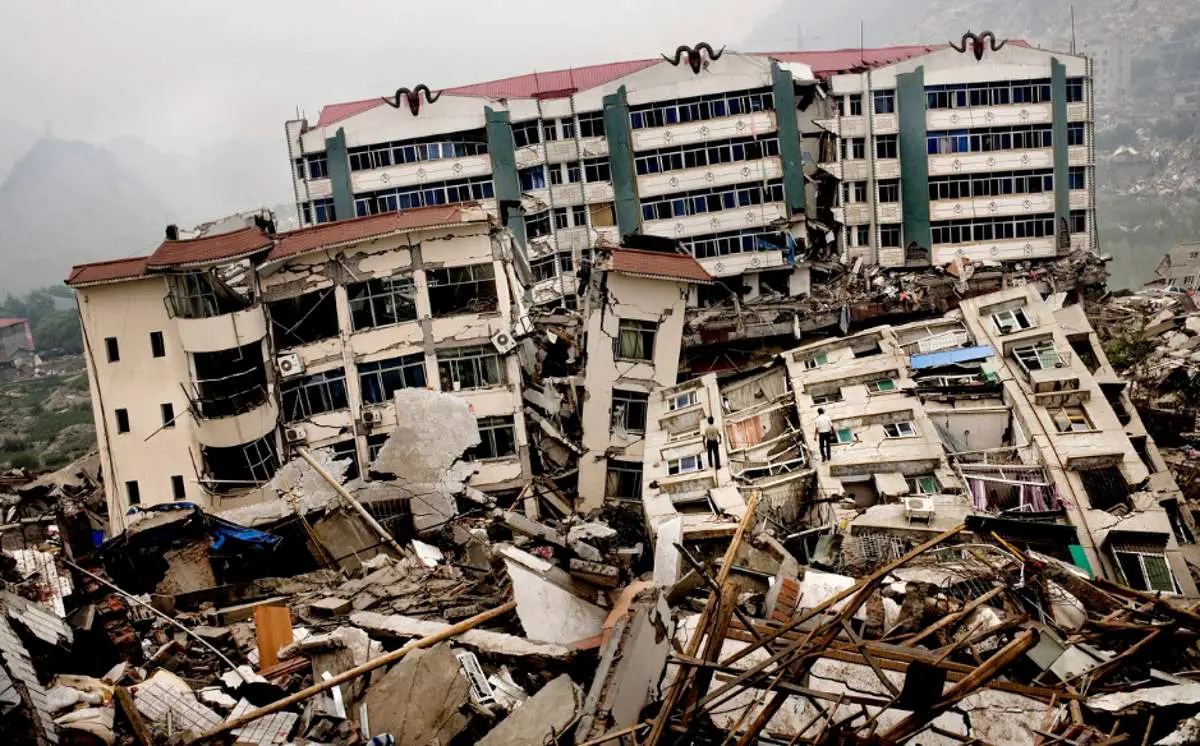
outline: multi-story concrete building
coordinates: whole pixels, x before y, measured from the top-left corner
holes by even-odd
[[[74,267],[68,282],[79,300],[99,447],[112,525],[118,533],[129,506],[185,499],[219,511],[261,499],[258,488],[272,477],[290,445],[327,448],[359,465],[369,463],[396,421],[391,394],[407,386],[447,391],[466,399],[477,416],[482,441],[471,456],[478,464],[471,483],[483,489],[502,490],[521,485],[530,472],[515,342],[524,320],[523,286],[508,237],[479,206],[457,205],[385,214],[274,235],[268,221],[224,226],[227,231],[183,239],[174,228],[152,255]]]
[[[534,74],[435,91],[401,89],[394,99],[376,98],[325,107],[316,122],[287,122],[297,204],[306,224],[429,205],[480,199],[513,230],[534,268],[534,303],[575,303],[573,269],[592,246],[634,231],[677,239],[719,283],[695,295],[699,307],[731,296],[801,298],[812,290],[808,257],[820,255],[902,269],[941,266],[961,258],[999,262],[1052,259],[1077,248],[1096,248],[1093,218],[1092,95],[1085,58],[983,38],[978,45],[893,47],[881,49],[745,54],[698,45],[672,56]],[[759,324],[742,321],[728,338],[789,335],[806,325],[790,321],[799,312],[786,308]]]
[[[0,368],[14,366],[15,361],[23,355],[30,355],[34,349],[33,340],[28,321],[22,318],[0,318]]]

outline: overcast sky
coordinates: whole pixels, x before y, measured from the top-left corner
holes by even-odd
[[[98,141],[134,134],[159,148],[183,150],[230,138],[276,136],[298,107],[314,122],[322,104],[372,97],[424,82],[434,89],[532,71],[651,56],[684,43],[736,44],[785,0],[606,0],[595,4],[570,0],[441,0],[435,3],[400,0],[202,0],[41,0],[5,3],[0,18],[0,117],[64,138]]]

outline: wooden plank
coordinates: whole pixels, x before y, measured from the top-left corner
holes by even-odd
[[[114,687],[114,697],[132,728],[135,736],[141,746],[154,746],[153,736],[148,726],[136,708],[131,694],[126,687]]]
[[[254,608],[255,631],[259,654],[259,670],[264,671],[273,667],[278,661],[277,655],[279,650],[293,641],[290,611],[286,606],[263,605]]]

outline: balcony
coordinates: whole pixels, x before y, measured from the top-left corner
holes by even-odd
[[[973,243],[949,244],[941,244],[933,247],[933,265],[943,265],[952,261],[960,254],[975,261],[1017,261],[1038,258],[1055,258],[1058,254],[1055,238],[1043,238],[1019,239]]]
[[[782,203],[770,203],[763,205],[754,205],[727,210],[662,220],[646,221],[643,227],[643,233],[671,238],[675,238],[751,228],[760,228],[786,219],[786,213]]]
[[[756,272],[788,266],[788,263],[781,250],[744,253],[698,259],[698,261],[710,275],[717,277],[724,277],[740,275],[749,272]],[[789,330],[791,322],[789,318],[788,324]]]
[[[605,137],[591,137],[577,139],[552,141],[542,144],[522,147],[515,152],[518,169],[544,162],[553,164],[570,163],[587,158],[608,156],[608,143]]]
[[[218,448],[230,447],[262,438],[274,429],[278,416],[278,405],[269,395],[265,368],[262,364],[260,353],[257,360],[253,359],[253,353],[243,352],[239,363],[231,363],[234,354],[225,353],[200,353],[193,356],[193,364],[198,372],[189,395],[192,410],[197,420],[197,437],[202,445]],[[262,349],[257,343],[242,349],[246,351]]]
[[[436,182],[489,175],[491,171],[490,155],[475,155],[456,158],[423,161],[382,168],[351,172],[351,187],[353,192],[357,194],[400,186],[408,186],[429,182]]]
[[[1053,150],[1049,148],[973,153],[958,153],[929,155],[929,176],[941,176],[965,173],[983,173],[997,171],[1016,171],[1053,168]]]
[[[261,304],[257,304],[231,313],[205,318],[176,318],[176,325],[183,349],[188,352],[212,352],[236,348],[262,340],[266,336],[267,330],[266,320]]]
[[[745,183],[749,180],[778,179],[784,175],[779,157],[769,157],[758,160],[679,170],[666,173],[638,176],[638,195],[643,198],[685,191],[704,189]]]
[[[1026,104],[927,110],[926,125],[927,131],[934,131],[989,127],[1047,124],[1052,123],[1053,117],[1051,104]]]
[[[637,129],[632,130],[632,144],[635,151],[642,151],[738,137],[758,136],[774,132],[777,128],[775,113],[768,111],[751,113],[660,127]]]

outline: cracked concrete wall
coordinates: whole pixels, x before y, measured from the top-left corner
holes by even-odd
[[[611,425],[612,392],[614,387],[634,391],[652,392],[660,388],[674,385],[677,379],[685,312],[690,285],[684,282],[627,276],[613,272],[596,274],[596,289],[587,323],[586,391],[582,414],[584,454],[579,461],[579,511],[584,512],[601,507],[605,496],[608,455],[618,453],[640,460],[642,454],[637,450],[643,439],[641,435],[614,437]],[[651,321],[658,324],[651,361],[641,362],[615,359],[614,344],[621,319]]]

